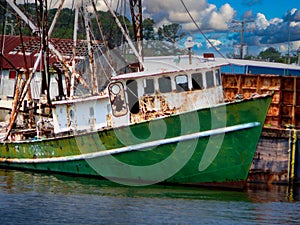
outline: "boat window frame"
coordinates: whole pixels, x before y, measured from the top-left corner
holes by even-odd
[[[114,117],[120,117],[124,116],[128,114],[128,110],[127,101],[125,96],[125,92],[124,87],[122,82],[118,81],[117,81],[110,84],[109,83],[108,89],[109,93],[110,105],[111,110]],[[117,88],[115,92],[113,89],[114,85],[116,85],[119,87],[119,91]]]
[[[168,93],[172,92],[172,81],[170,76],[163,76],[158,78],[158,82],[159,92],[162,93]],[[161,83],[162,80],[163,82],[163,79],[165,83]],[[164,85],[167,84],[167,87]],[[165,81],[169,80],[168,81],[168,82]]]
[[[174,81],[175,80],[176,91],[179,92],[184,92],[189,91],[189,87],[188,76],[185,74],[180,74],[176,76],[175,77]],[[187,81],[181,84],[177,82],[177,78],[179,77],[185,77],[186,80]]]
[[[221,86],[222,85],[222,81],[220,69],[216,69],[215,72],[215,78],[216,86]]]
[[[126,85],[127,103],[128,107],[131,114],[138,114],[140,111],[140,101],[138,92],[138,88],[139,86],[137,80],[133,79],[131,79],[126,81]]]
[[[192,73],[191,75],[192,89],[195,90],[203,90],[205,88],[204,83],[204,74],[202,72],[198,72],[196,73]],[[197,76],[198,76],[201,78],[201,82],[199,85],[198,81],[200,80],[193,79]],[[198,85],[195,85],[196,84]]]
[[[213,70],[209,70],[205,72],[206,86],[206,88],[211,88],[215,86],[214,76],[214,72]]]
[[[155,80],[152,78],[146,78],[143,80],[144,88],[144,95],[150,95],[155,93]],[[152,83],[153,84],[148,85],[147,81],[151,81]],[[147,91],[150,90],[152,91]],[[149,87],[150,86],[152,87]]]

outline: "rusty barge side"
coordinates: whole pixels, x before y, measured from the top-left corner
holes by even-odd
[[[224,73],[222,76],[225,95],[225,99],[230,100],[243,97],[247,98],[256,93],[261,94],[269,92],[273,92],[274,94],[257,148],[249,173],[248,182],[255,183],[280,184],[289,184],[293,183],[300,184],[300,77],[294,76],[288,76],[270,75],[262,74],[258,75],[250,74],[228,74]]]

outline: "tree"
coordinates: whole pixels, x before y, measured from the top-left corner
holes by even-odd
[[[106,40],[112,48],[121,45],[124,41],[123,35],[121,31],[121,30],[115,21],[115,20],[109,11],[105,12],[103,11],[98,11],[99,17],[101,21],[102,26],[104,35]],[[118,19],[123,22],[123,26],[124,30],[128,32],[130,37],[132,38],[133,36],[133,29],[129,19],[126,17],[117,14]],[[92,23],[92,26],[94,37],[99,40],[102,40],[103,37],[101,37],[98,25],[95,17],[91,19]]]
[[[185,33],[181,32],[182,27],[181,26],[180,24],[174,23],[175,24],[164,25],[158,29],[158,36],[159,40],[165,40],[170,42],[175,43],[182,39],[185,35]]]
[[[143,21],[143,36],[145,40],[154,40],[155,38],[154,25],[155,23],[153,19],[149,18],[148,18]]]
[[[266,59],[271,61],[280,62],[282,61],[281,57],[281,53],[279,51],[272,47],[271,47],[267,49],[266,50],[259,53],[258,58]]]

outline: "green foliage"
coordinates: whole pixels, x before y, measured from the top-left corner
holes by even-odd
[[[93,36],[96,40],[106,40],[111,48],[121,45],[124,41],[123,35],[110,12],[99,11],[98,14],[103,29],[104,37],[102,37],[99,30],[99,26],[97,22],[96,15],[91,15],[91,24]],[[181,30],[181,25],[177,24],[177,23],[165,25],[159,28],[157,34],[154,29],[155,22],[152,18],[148,18],[143,21],[143,34],[144,40],[148,41],[159,40],[175,43],[181,40],[185,35]],[[67,8],[62,8],[54,29],[51,35],[52,38],[58,38],[71,39],[73,38],[74,24],[74,10]],[[44,27],[46,33],[47,32],[55,16],[57,9],[50,9],[47,14],[40,14],[40,9],[36,7],[36,3],[27,3],[19,6],[32,22],[38,26]],[[20,29],[24,36],[29,36],[34,35],[24,21],[19,21],[20,28],[17,26],[18,22],[15,16],[11,12],[9,19],[10,20],[14,21],[14,34],[18,35]],[[133,39],[133,28],[129,19],[121,15],[117,15],[122,24],[124,29],[128,32],[131,38]],[[0,31],[2,35],[4,32],[5,10],[7,6],[6,1],[0,0],[1,7],[0,8]],[[83,16],[80,14],[78,21],[78,39],[86,39],[84,20]],[[8,13],[13,11],[8,5]],[[4,33],[9,34],[10,30],[7,29]],[[43,17],[49,18],[43,21]]]
[[[54,38],[63,38],[70,39],[73,37],[74,23],[74,11],[68,8],[63,8],[65,9],[62,9],[59,17],[54,30],[51,36]],[[54,17],[57,10],[58,9],[53,9],[49,10],[49,15],[50,25]],[[82,20],[79,26],[79,29],[83,29],[83,27]]]
[[[145,40],[154,40],[155,38],[154,25],[155,23],[153,19],[149,18],[148,18],[143,21],[143,36]]]
[[[181,32],[182,27],[181,26],[180,24],[174,23],[173,24],[165,25],[164,25],[158,29],[158,39],[162,41],[163,40],[169,41],[170,42],[175,43],[182,39],[185,35],[185,33]]]
[[[117,25],[114,20],[110,12],[103,12],[98,12],[100,18],[104,33],[105,37],[101,37],[98,24],[96,19],[96,15],[92,15],[91,21],[91,25],[93,30],[93,34],[95,39],[100,40],[106,39],[109,43],[109,45],[113,46],[120,45],[123,41],[122,33]],[[52,34],[51,33],[51,37],[56,38],[73,39],[74,23],[74,17],[75,11],[69,8],[63,8],[61,11]],[[32,21],[38,26],[44,26],[46,30],[48,30],[55,16],[57,9],[50,9],[47,14],[48,20],[43,22],[42,21],[42,15],[37,15],[38,9],[34,3],[29,4],[19,5],[23,12],[25,12],[28,17]],[[6,2],[4,3],[0,0],[1,8],[0,12],[2,12],[0,18],[0,32],[2,35],[5,31],[6,34],[11,33],[8,29],[4,31],[5,14]],[[78,39],[86,39],[84,20],[83,16],[81,14],[78,21]],[[118,16],[119,20],[125,24],[124,29],[128,31],[131,37],[133,36],[133,31],[132,27],[128,18],[120,16]],[[33,35],[31,31],[23,21],[20,21],[21,29],[23,35],[29,36]],[[16,17],[12,15],[8,20],[12,20],[15,25],[14,28],[14,34],[19,35],[19,29],[17,26],[17,21]],[[12,9],[8,8],[8,12],[12,12]]]
[[[259,53],[258,58],[265,59],[271,61],[279,62],[281,58],[281,53],[279,51],[272,47],[271,47],[267,49],[266,50]]]

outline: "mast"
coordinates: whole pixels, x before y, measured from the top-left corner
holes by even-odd
[[[63,63],[64,65],[74,76],[86,89],[89,89],[89,86],[79,74],[75,71],[73,71],[72,66],[68,63],[64,59],[62,55],[55,47],[52,43],[48,41],[48,49],[57,57],[59,61]],[[34,33],[38,33],[38,35],[41,35],[40,29],[20,10],[14,1],[15,0],[6,0],[6,1],[13,9],[18,15],[29,27],[32,31]],[[36,60],[39,62],[35,62],[38,64],[41,59],[40,57]],[[64,0],[60,3],[63,4]],[[34,71],[30,73],[35,73],[35,71]],[[55,21],[52,22],[56,22],[56,19]],[[49,33],[48,36],[50,36]]]
[[[89,61],[91,76],[92,92],[93,96],[94,94],[98,94],[98,87],[97,78],[95,72],[94,57],[94,53],[92,45],[91,32],[91,27],[90,18],[88,10],[88,5],[85,5],[84,10],[84,20],[86,31],[87,44],[88,50]]]
[[[130,6],[132,21],[133,28],[135,40],[137,43],[138,52],[140,56],[143,56],[143,30],[142,21],[143,23],[142,16],[142,0],[129,0],[130,4]],[[143,69],[142,65],[140,63],[139,68],[141,72]]]
[[[75,3],[75,12],[74,23],[73,40],[73,48],[72,63],[72,67],[71,82],[70,93],[70,97],[73,97],[74,95],[75,76],[76,66],[76,55],[77,41],[78,23],[79,5],[79,0],[76,0]]]
[[[104,45],[105,47],[106,53],[107,51],[108,59],[110,64],[113,65],[113,62],[110,52],[107,40],[106,41],[106,37],[104,33],[102,23],[99,15],[96,8],[95,2],[92,0],[92,4],[94,12],[95,16],[96,14],[96,19],[98,26],[99,31]]]
[[[107,0],[103,0],[105,4],[108,8],[110,12],[114,18],[116,23],[120,29],[125,38],[132,50],[134,54],[137,58],[139,62],[140,65],[139,68],[144,68],[143,63],[143,59],[141,53],[140,55],[133,43],[129,36],[124,29],[122,25],[112,8],[108,3]]]
[[[49,67],[49,60],[48,35],[48,11],[47,2],[46,0],[43,4],[43,0],[39,0],[39,11],[40,15],[36,15],[39,16],[38,20],[40,24],[41,31],[40,40],[42,52],[43,52],[42,59],[43,70],[41,74],[42,74],[42,87],[41,94],[46,96],[47,99],[47,103],[50,103],[50,91],[49,86],[50,82]]]

